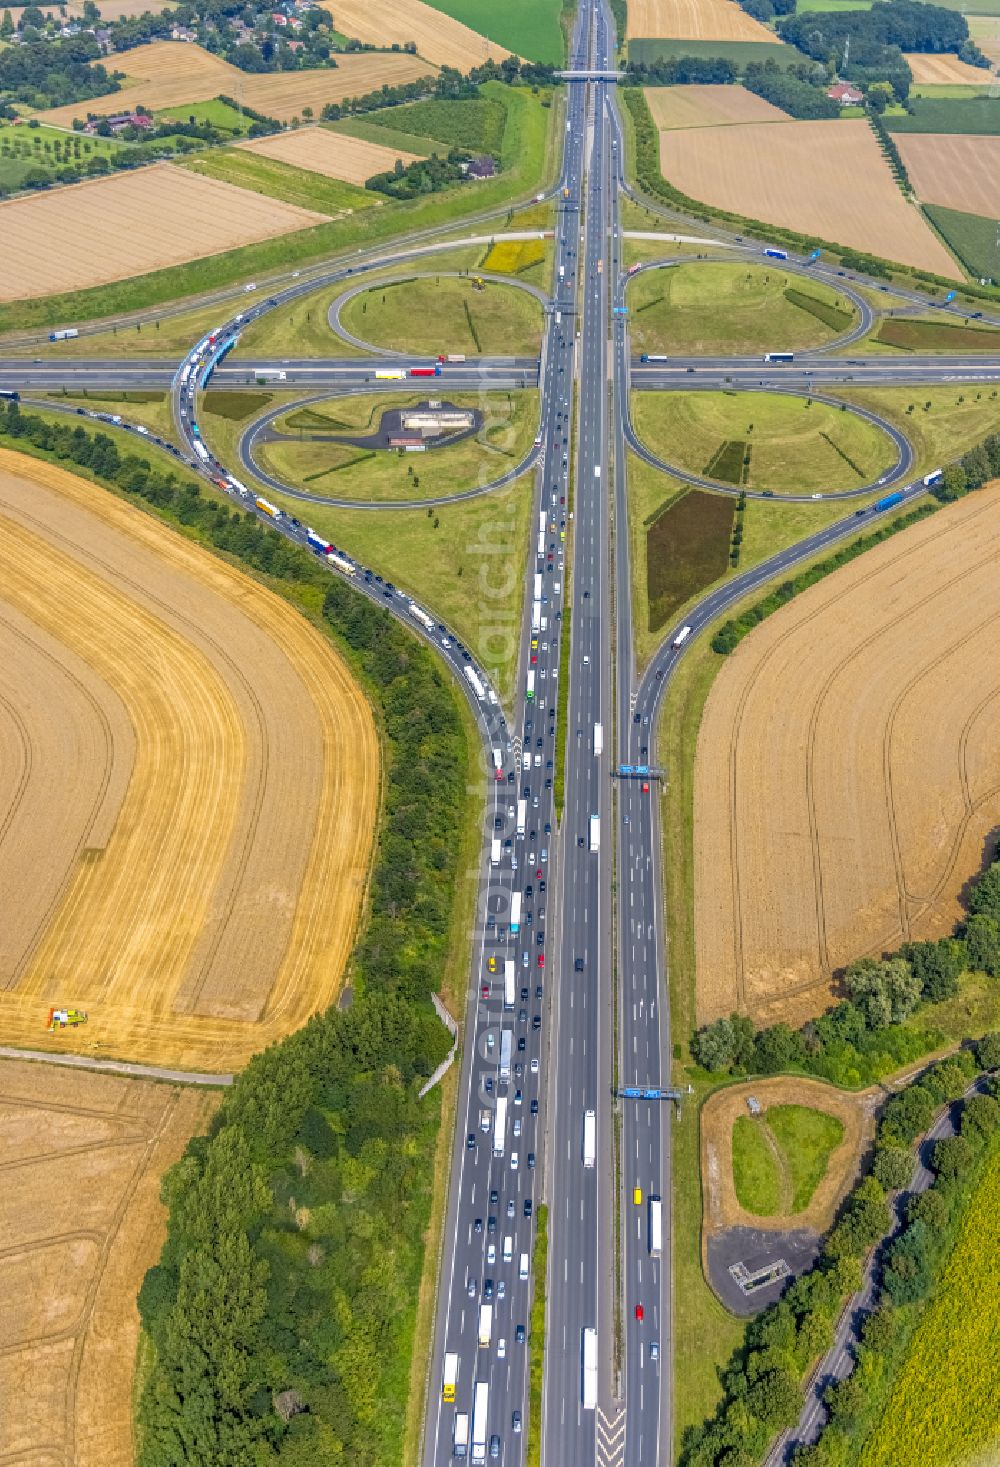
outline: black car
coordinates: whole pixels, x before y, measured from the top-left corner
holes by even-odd
[[[530,1170],[535,1168],[535,1152],[529,1152],[527,1156],[527,1165]]]
[[[527,1023],[527,1009],[521,1008],[518,1014],[518,1023]]]
[[[536,984],[535,995],[537,1000],[542,1000],[543,991],[542,984]]]
[[[546,822],[544,828],[546,835],[551,834],[551,824],[548,822]]]
[[[544,930],[538,930],[536,934],[536,945],[540,946],[544,945]]]
[[[516,1326],[515,1337],[516,1343],[521,1344],[525,1343],[526,1337],[526,1333],[524,1324],[519,1324]]]
[[[474,1224],[474,1231],[477,1235],[482,1233],[483,1229],[483,1222],[481,1218],[476,1218]]]
[[[581,973],[584,969],[584,959],[581,957],[576,957],[574,964],[574,970]]]
[[[501,816],[496,816],[494,819],[494,829],[498,831],[502,828],[503,822]]]
[[[544,893],[546,890],[546,882],[543,878],[539,882],[539,893]]]
[[[532,1030],[537,1032],[541,1026],[541,1016],[537,1014],[533,1016],[532,1023]]]
[[[490,1192],[489,1202],[491,1206],[498,1206],[498,1191],[494,1187]]]
[[[522,987],[520,991],[520,998],[522,1002],[527,1002],[529,995],[529,991],[527,987]]]
[[[530,1110],[531,1114],[537,1116],[539,1107],[537,1097],[531,1100]]]
[[[492,1278],[488,1278],[484,1280],[483,1291],[483,1298],[486,1302],[490,1302],[493,1298],[494,1292],[494,1282]]]
[[[525,1197],[523,1205],[524,1218],[531,1218],[533,1209],[532,1199],[529,1197]]]
[[[526,1046],[526,1042],[524,1036],[518,1038],[517,1048],[517,1052],[521,1053],[525,1052]],[[470,1132],[470,1137],[473,1147],[475,1143],[475,1136]]]
[[[487,1225],[488,1231],[488,1235],[493,1235],[496,1233],[497,1223],[497,1219],[495,1215],[489,1215]]]
[[[476,1138],[475,1133],[468,1133],[467,1140],[467,1149],[471,1151],[476,1149]]]

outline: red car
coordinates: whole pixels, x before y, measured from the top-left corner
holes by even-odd
[[[640,1322],[642,1322],[644,1318],[644,1309],[642,1304],[637,1304],[635,1307],[635,1319]]]
[[[642,792],[649,794],[649,784],[645,781],[642,786]]]
[[[489,998],[490,994],[490,988],[488,984],[484,983],[482,986],[482,997],[485,999]]]
[[[537,961],[538,968],[544,968],[544,954],[539,953]]]

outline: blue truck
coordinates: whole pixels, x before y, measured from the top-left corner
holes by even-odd
[[[901,491],[897,491],[877,501],[872,507],[872,512],[877,513],[895,506],[903,501],[905,494]]]

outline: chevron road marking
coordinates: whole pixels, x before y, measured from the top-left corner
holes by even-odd
[[[597,1417],[597,1467],[621,1467],[624,1461],[626,1416],[624,1411],[619,1409],[612,1418],[608,1417],[602,1409],[598,1408]]]

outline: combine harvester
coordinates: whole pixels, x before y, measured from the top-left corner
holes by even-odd
[[[66,1009],[54,1008],[49,1011],[47,1026],[48,1030],[53,1031],[83,1025],[88,1021],[88,1016],[85,1012],[73,1009]]]

